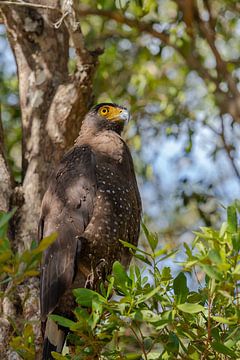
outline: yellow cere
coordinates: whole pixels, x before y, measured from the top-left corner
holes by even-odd
[[[107,105],[106,106],[102,106],[98,111],[99,114],[104,117],[108,120],[113,120],[111,121],[118,120],[119,120],[119,116],[122,112],[124,110],[120,108]]]

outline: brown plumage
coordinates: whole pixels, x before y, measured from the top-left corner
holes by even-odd
[[[73,288],[88,286],[95,289],[101,280],[110,273],[114,261],[120,260],[126,267],[132,258],[128,250],[124,248],[118,240],[122,239],[136,245],[138,241],[141,211],[141,203],[130,152],[126,144],[120,136],[128,116],[127,109],[113,104],[105,103],[96,106],[88,113],[83,122],[81,130],[73,148],[64,156],[50,180],[49,187],[43,198],[39,228],[39,236],[40,240],[54,232],[58,233],[57,240],[44,252],[42,261],[40,298],[41,306],[41,318],[45,328],[43,359],[51,358],[51,351],[57,351],[61,352],[65,337],[64,331],[46,317],[51,313],[59,314],[69,317],[73,317],[72,311],[75,305],[72,293]]]

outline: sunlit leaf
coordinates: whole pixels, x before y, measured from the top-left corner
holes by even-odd
[[[187,313],[191,313],[191,314],[200,312],[205,310],[203,306],[198,304],[188,303],[183,303],[185,304],[181,304],[177,305],[177,308],[182,311]]]
[[[95,300],[95,301],[98,300],[101,302],[105,302],[105,298],[96,292],[90,289],[84,288],[78,288],[80,289],[75,289],[74,288],[73,293],[76,299],[77,303],[83,306],[90,307],[92,306],[92,301]]]
[[[157,234],[154,234],[150,232],[147,228],[143,222],[142,224],[142,228],[146,237],[151,248],[153,252],[154,252],[156,248],[158,243],[158,239]]]
[[[211,345],[216,352],[217,350],[217,352],[231,357],[231,359],[237,359],[237,356],[234,351],[233,351],[223,344],[218,342],[213,342]]]
[[[56,239],[57,237],[57,233],[52,233],[52,234],[42,239],[38,247],[33,250],[32,249],[32,254],[38,254],[42,252],[48,248]]]
[[[119,286],[120,290],[126,292],[131,282],[131,280],[128,276],[125,269],[124,268],[119,261],[115,261],[113,265],[113,270],[112,270],[114,278],[115,285],[118,286]]]
[[[0,212],[0,227],[1,229],[4,225],[8,224],[9,220],[11,219],[15,212],[16,212],[17,208],[13,208],[10,212],[6,213],[7,212]]]
[[[212,319],[220,323],[225,324],[234,325],[232,324],[237,324],[237,320],[238,321],[236,317],[234,321],[234,319],[225,318],[220,316],[211,316]]]
[[[64,327],[71,328],[75,326],[76,324],[76,323],[69,319],[59,315],[57,315],[51,314],[53,315],[49,315],[49,318],[54,321],[60,325]]]
[[[233,205],[229,206],[228,205],[227,211],[227,215],[228,231],[232,233],[238,232],[237,231],[238,225],[237,214],[236,207]]]

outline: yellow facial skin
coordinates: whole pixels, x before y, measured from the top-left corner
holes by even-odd
[[[119,121],[128,120],[129,118],[129,114],[127,110],[118,107],[114,107],[109,105],[103,105],[98,111],[99,115],[105,118],[110,121]]]

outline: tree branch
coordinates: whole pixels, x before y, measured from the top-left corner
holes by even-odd
[[[188,35],[192,38],[194,38],[194,15],[194,1],[192,0],[175,0],[175,1],[178,5],[183,15],[183,21],[185,22],[187,30]]]
[[[69,34],[76,52],[77,62],[77,67],[81,66],[83,61],[84,62],[89,61],[91,56],[85,47],[84,39],[82,33],[80,25],[76,18],[76,11],[78,2],[75,0],[63,0],[62,3],[61,7],[62,17],[55,23],[55,27],[57,28],[61,26],[62,22],[63,21],[64,21],[69,32]]]
[[[239,181],[240,181],[240,171],[239,171],[234,158],[231,153],[232,149],[232,146],[227,143],[227,141],[225,133],[224,120],[222,115],[220,115],[221,125],[221,129],[219,130],[215,128],[211,125],[208,123],[206,123],[206,125],[215,135],[219,137],[221,141],[223,146],[222,150],[224,150],[225,151],[234,172]]]
[[[82,4],[80,6],[79,4],[78,16],[82,17],[88,15],[97,15],[109,18],[110,19],[114,20],[119,23],[128,25],[132,28],[136,28],[141,31],[146,32],[159,39],[164,43],[173,47],[176,48],[174,44],[170,44],[170,39],[169,35],[162,32],[160,32],[154,29],[154,23],[149,23],[135,19],[132,19],[125,16],[120,12],[118,11],[103,10],[90,7],[89,7]]]
[[[206,81],[213,82],[216,86],[215,96],[219,107],[222,113],[230,113],[236,122],[240,122],[240,107],[239,92],[232,76],[228,71],[225,63],[221,57],[215,44],[211,28],[209,31],[209,26],[213,26],[214,22],[211,14],[209,21],[210,25],[206,25],[204,21],[199,17],[198,10],[192,1],[188,0],[189,7],[188,8],[183,0],[176,0],[179,6],[185,11],[184,15],[184,19],[187,23],[189,35],[191,36],[191,49],[186,53],[184,49],[171,42],[168,34],[159,31],[154,28],[155,23],[149,23],[135,19],[129,18],[118,11],[97,9],[81,4],[78,9],[78,16],[83,17],[89,15],[96,15],[105,17],[114,20],[118,23],[127,25],[133,28],[138,29],[140,33],[145,32],[160,40],[166,45],[170,46],[178,52],[190,69],[195,71]],[[206,39],[216,59],[218,75],[215,77],[210,72],[202,63],[202,61],[194,45],[194,41],[193,18],[201,29],[203,35]],[[230,95],[222,91],[220,87],[222,77],[224,75],[230,90]]]
[[[216,60],[216,67],[218,74],[219,79],[224,79],[228,82],[229,89],[233,95],[239,98],[240,94],[238,90],[236,82],[233,78],[229,72],[227,68],[227,64],[222,58],[215,44],[216,38],[215,30],[213,27],[212,17],[209,3],[208,5],[209,17],[209,21],[203,21],[201,17],[197,8],[196,6],[195,16],[198,24],[199,24],[199,28],[206,40]]]
[[[240,181],[240,173],[237,166],[235,162],[235,160],[231,153],[232,149],[232,147],[228,145],[225,134],[225,130],[223,117],[221,115],[221,130],[220,137],[222,141],[223,147],[229,160],[234,172],[239,181]]]
[[[25,7],[28,7],[42,9],[46,9],[53,10],[61,12],[59,8],[48,5],[34,3],[30,3],[22,1],[7,1],[1,0],[0,3],[0,5],[13,5]]]
[[[203,67],[199,59],[190,52],[186,55],[183,50],[175,44],[170,41],[170,36],[167,34],[154,29],[154,25],[158,25],[155,23],[149,23],[135,19],[131,19],[125,16],[118,11],[103,10],[89,7],[82,4],[79,7],[78,16],[81,17],[89,15],[96,15],[105,17],[109,19],[115,20],[117,22],[121,24],[125,24],[132,28],[135,28],[139,30],[139,32],[145,32],[151,35],[156,38],[160,39],[166,45],[170,46],[178,52],[190,68],[191,69],[196,71],[207,80],[215,82],[216,80],[208,71],[207,69]]]

